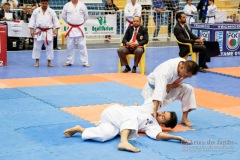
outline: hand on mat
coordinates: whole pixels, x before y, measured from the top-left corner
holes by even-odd
[[[186,144],[192,144],[192,141],[182,138],[181,141],[181,143]]]

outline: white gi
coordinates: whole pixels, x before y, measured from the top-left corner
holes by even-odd
[[[80,55],[80,59],[83,64],[83,65],[88,64],[88,57],[86,45],[86,41],[84,33],[84,24],[88,18],[88,12],[87,8],[83,2],[78,1],[77,5],[75,8],[72,2],[69,2],[64,5],[62,13],[62,18],[69,26],[66,37],[67,37],[67,59],[66,63],[68,64],[72,64],[74,63],[75,49],[75,43],[77,43],[79,49]]]
[[[133,20],[134,16],[138,16],[141,17],[142,10],[142,6],[140,4],[136,3],[135,4],[134,6],[131,2],[127,4],[126,5],[124,9],[125,21],[126,19],[125,28],[125,32],[128,27],[129,26],[133,24]]]
[[[117,104],[115,104],[105,109],[101,115],[100,121],[98,126],[89,128],[86,128],[82,134],[82,139],[85,140],[89,139],[102,142],[112,139],[117,135],[123,130],[126,129],[130,129],[131,131],[130,135],[129,135],[128,139],[132,140],[137,138],[137,133],[140,132],[144,132],[150,137],[157,140],[157,136],[162,130],[156,119],[150,114],[152,113],[144,112],[140,111],[137,107],[124,107]]]
[[[162,102],[162,103],[161,107],[165,106],[172,102],[176,100],[180,100],[182,103],[182,108],[183,112],[188,111],[190,111],[196,109],[196,102],[193,87],[187,84],[182,84],[182,87],[172,88],[169,93],[166,92],[166,88],[167,84],[171,84],[172,83],[179,78],[178,73],[178,65],[180,61],[186,61],[185,59],[181,58],[175,58],[167,61],[161,64],[157,67],[156,67],[154,71],[148,75],[148,82],[144,87],[142,93],[143,98],[144,97],[145,101],[151,98],[158,101]]]
[[[190,25],[190,24],[195,22],[195,19],[193,17],[194,13],[198,12],[197,11],[197,8],[193,5],[191,5],[187,4],[186,6],[185,4],[184,10],[183,10],[186,16],[186,22],[189,27]]]
[[[208,6],[206,18],[205,23],[215,23],[215,14],[217,10],[217,8],[215,4],[210,5]]]
[[[48,60],[52,60],[54,58],[53,43],[53,27],[56,28],[60,28],[60,24],[56,14],[54,10],[48,7],[44,14],[41,7],[39,7],[34,10],[30,19],[28,27],[30,28],[34,28],[35,30],[33,51],[32,54],[32,58],[35,59],[40,59],[41,48],[43,44],[43,42],[46,48],[46,52],[47,58]]]

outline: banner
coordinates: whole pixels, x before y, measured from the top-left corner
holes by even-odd
[[[79,0],[80,2],[85,3],[103,3],[102,0]]]
[[[152,5],[152,0],[136,0],[136,3],[143,5]],[[126,3],[131,3],[131,0],[126,0]]]
[[[88,35],[116,35],[117,27],[117,21],[116,14],[110,14],[108,15],[90,15],[88,20],[87,21],[84,25],[85,34]]]
[[[220,57],[221,56],[240,56],[240,23],[232,23],[226,22],[222,23],[209,24],[199,23],[192,23],[191,26],[191,31],[199,37],[204,38],[205,41],[218,41],[219,45],[219,49],[221,53]]]

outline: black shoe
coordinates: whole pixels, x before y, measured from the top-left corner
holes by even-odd
[[[136,73],[136,68],[133,68],[132,71],[132,73]]]
[[[201,68],[208,69],[209,68],[206,64]]]
[[[203,67],[199,67],[198,72],[206,73],[206,70],[203,69]]]
[[[123,73],[127,73],[127,72],[131,71],[131,68],[125,68],[123,71]]]

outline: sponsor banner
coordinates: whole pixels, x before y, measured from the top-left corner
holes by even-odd
[[[192,33],[197,36],[198,36],[198,30],[196,29],[192,29]]]
[[[152,0],[136,0],[136,3],[143,5],[152,5]],[[126,3],[131,3],[131,0],[126,0]]]
[[[85,34],[88,35],[116,35],[117,27],[117,23],[116,14],[111,14],[107,15],[91,15],[87,21],[84,25]]]
[[[219,43],[219,48],[221,53],[220,56],[240,56],[240,24],[238,23],[217,23],[210,25],[199,23],[195,23],[191,24],[191,29],[194,34],[197,33],[200,35],[195,34],[199,37],[203,37],[205,41],[218,41]]]
[[[204,39],[204,41],[210,41],[210,31],[208,30],[200,30],[200,34],[199,37]]]
[[[85,3],[103,3],[103,1],[101,0],[79,0],[80,2]]]
[[[215,41],[218,41],[219,43],[219,47],[221,53],[223,50],[223,40],[224,42],[223,35],[223,31],[216,31],[215,34]]]
[[[232,51],[236,51],[239,47],[239,37],[240,31],[236,30],[232,30],[234,31],[226,31],[226,46],[228,50]]]

